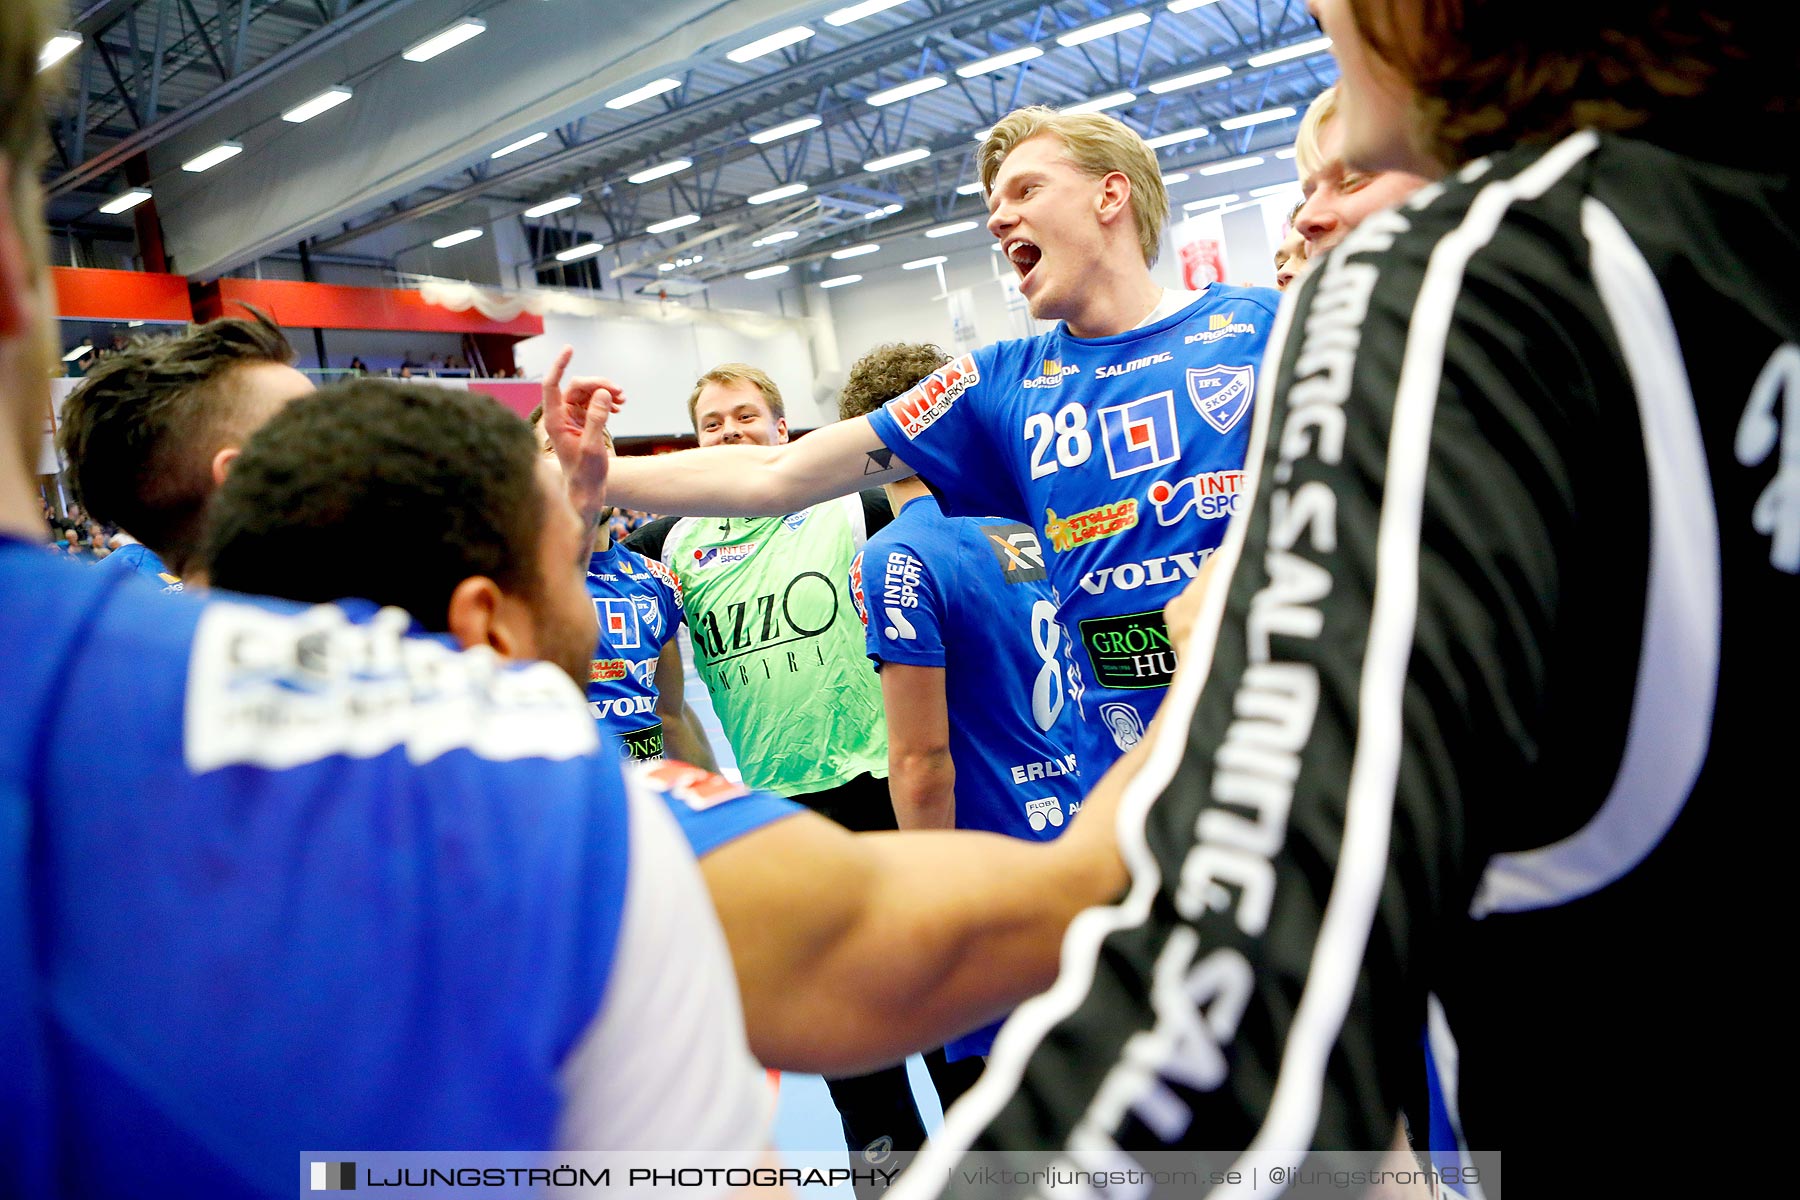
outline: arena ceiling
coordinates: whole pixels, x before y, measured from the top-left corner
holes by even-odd
[[[1303,0],[877,0],[859,4],[748,0],[94,0],[69,18],[80,44],[63,63],[71,88],[53,123],[55,153],[46,173],[52,224],[76,232],[129,226],[133,215],[100,211],[134,186],[151,191],[176,271],[207,279],[274,253],[344,254],[381,260],[455,232],[519,222],[540,267],[556,267],[555,252],[602,243],[605,275],[651,275],[672,260],[692,279],[821,257],[863,242],[984,217],[972,159],[978,133],[1011,108],[1030,103],[1101,106],[1154,141],[1178,202],[1291,172],[1272,155],[1292,142],[1300,111],[1336,74]],[[404,52],[461,25],[467,39],[423,62]],[[182,167],[220,144],[241,149],[203,172]],[[282,117],[321,95],[340,102],[302,123]]]

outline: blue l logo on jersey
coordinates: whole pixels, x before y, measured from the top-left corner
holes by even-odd
[[[1220,366],[1204,369],[1189,368],[1186,372],[1188,391],[1200,415],[1221,434],[1229,432],[1249,410],[1254,392],[1254,368],[1250,366],[1239,367]]]
[[[1176,431],[1173,391],[1166,391],[1123,404],[1098,410],[1111,477],[1117,479],[1175,462],[1180,452]]]

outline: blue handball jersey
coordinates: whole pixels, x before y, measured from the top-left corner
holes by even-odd
[[[1075,338],[1063,324],[1038,337],[994,344],[959,358],[870,416],[884,444],[929,482],[948,515],[998,515],[1030,523],[1043,539],[1049,572],[1087,682],[1079,755],[1085,772],[1094,778],[1142,737],[1176,666],[1162,612],[1221,542],[1226,521],[1238,508],[1257,375],[1278,300],[1275,291],[1213,284],[1177,313],[1126,333],[1095,339]]]
[[[118,548],[95,564],[115,570],[123,569],[137,572],[148,577],[155,582],[166,592],[178,592],[184,590],[184,584],[180,577],[172,573],[158,555],[140,543],[132,542]]]
[[[893,522],[871,538],[851,568],[851,590],[866,625],[867,653],[877,664],[898,663],[943,669],[955,780],[956,828],[998,833],[1029,840],[1051,840],[1060,834],[1085,793],[1074,750],[1081,701],[1079,677],[1046,577],[1038,536],[1027,525],[991,518],[946,518],[934,498],[910,500]]]
[[[663,726],[655,711],[657,697],[656,672],[661,648],[674,637],[682,614],[680,586],[666,567],[616,543],[590,557],[586,580],[596,611],[600,635],[586,684],[589,707],[598,724],[618,741],[626,758],[657,759],[664,756]]]
[[[535,1148],[553,1145],[562,1096],[557,1073],[606,996],[625,903],[629,849],[621,769],[558,670],[544,663],[506,668],[487,652],[456,653],[434,639],[409,636],[403,613],[157,593],[129,572],[82,570],[46,558],[38,547],[0,536],[0,679],[16,717],[0,727],[0,1105],[0,1191],[29,1196],[118,1194],[122,1178],[137,1192],[225,1197],[292,1195],[302,1148]]]

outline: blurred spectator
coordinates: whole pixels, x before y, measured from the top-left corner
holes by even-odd
[[[353,356],[349,365],[349,369],[360,374],[367,374],[368,370],[366,363],[358,356]]]

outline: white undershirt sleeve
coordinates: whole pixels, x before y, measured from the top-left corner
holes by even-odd
[[[658,1169],[694,1165],[755,1167],[768,1145],[773,1102],[764,1072],[749,1051],[735,978],[726,943],[697,865],[664,800],[628,774],[631,849],[626,901],[615,960],[601,1009],[560,1069],[566,1099],[557,1137],[559,1149],[658,1151]]]

